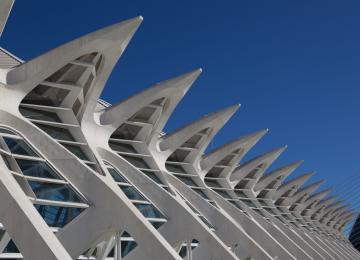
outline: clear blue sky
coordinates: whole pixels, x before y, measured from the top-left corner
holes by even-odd
[[[103,95],[104,100],[116,102],[155,83],[200,67],[204,69],[203,74],[180,104],[167,126],[166,131],[170,131],[205,114],[241,102],[242,107],[215,139],[211,148],[245,134],[265,128],[271,129],[263,140],[251,151],[251,157],[287,143],[288,149],[274,165],[279,166],[301,159],[306,161],[296,174],[314,170],[318,172],[314,181],[324,177],[327,181],[323,187],[339,185],[346,177],[360,172],[360,125],[359,121],[360,103],[360,33],[360,1],[354,1],[212,1],[151,1],[139,0],[123,1],[117,0],[97,1],[93,0],[33,1],[17,0],[0,44],[26,61],[58,45],[105,26],[139,15],[144,16],[144,21],[115,70]]]

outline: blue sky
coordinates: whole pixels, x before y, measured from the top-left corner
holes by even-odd
[[[290,146],[273,166],[280,166],[300,159],[305,161],[294,175],[317,170],[314,181],[323,178],[327,180],[323,188],[339,185],[345,179],[360,173],[359,133],[360,89],[360,50],[359,17],[360,2],[356,1],[231,1],[142,1],[138,0],[124,1],[115,0],[99,1],[94,0],[72,1],[16,1],[13,11],[1,40],[1,45],[21,58],[28,60],[67,41],[105,26],[139,15],[144,17],[143,23],[114,71],[103,96],[108,102],[117,102],[155,83],[201,67],[204,71],[177,109],[165,130],[170,131],[207,113],[238,103],[243,104],[238,112],[218,135],[212,144],[212,148],[245,134],[269,127],[269,133],[256,145],[247,158],[286,144]],[[347,189],[352,190],[352,184],[348,183]]]

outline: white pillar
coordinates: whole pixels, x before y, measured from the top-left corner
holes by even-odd
[[[122,259],[121,252],[121,233],[116,233],[115,237],[114,254],[114,260],[120,260]]]
[[[191,241],[187,241],[187,251],[186,249],[187,253],[187,258],[188,260],[192,260],[192,254]]]

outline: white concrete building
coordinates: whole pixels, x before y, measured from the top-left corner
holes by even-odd
[[[173,111],[201,72],[199,69],[169,80],[161,82],[115,105],[111,105],[99,99],[113,68],[142,21],[140,16],[97,31],[65,44],[29,61],[24,62],[4,49],[0,49],[0,239],[1,259],[51,260],[90,259],[98,260],[179,259],[207,260],[242,259],[264,259],[349,260],[360,259],[360,255],[343,234],[343,230],[354,214],[345,203],[329,195],[330,190],[316,191],[322,183],[303,184],[311,177],[311,173],[290,180],[286,179],[302,162],[295,162],[271,172],[266,171],[286,147],[279,148],[246,162],[241,159],[268,131],[263,130],[238,139],[205,155],[205,150],[216,134],[238,109],[238,105],[210,114],[172,133],[163,134],[163,129]],[[9,0],[0,0],[0,28],[3,29],[13,3]]]

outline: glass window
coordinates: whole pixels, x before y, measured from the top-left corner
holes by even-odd
[[[145,217],[150,218],[164,218],[164,216],[151,204],[146,204],[136,203],[134,204]]]
[[[186,173],[182,166],[181,165],[177,165],[171,164],[166,163],[165,165],[167,170],[170,172],[178,173],[182,173],[186,174]]]
[[[121,155],[123,158],[136,167],[141,168],[150,169],[150,168],[146,162],[141,158],[125,155]]]
[[[163,183],[158,176],[155,176],[157,175],[153,172],[147,171],[146,170],[142,170],[143,173],[155,182],[159,184],[163,184]]]
[[[209,179],[205,179],[205,183],[210,187],[221,187],[221,185],[215,180]]]
[[[222,196],[222,197],[226,198],[231,199],[231,197],[226,191],[222,190],[215,190],[215,189],[213,190]]]
[[[27,160],[19,159],[15,159],[18,164],[23,174],[28,176],[44,178],[60,179],[58,175],[44,162]]]
[[[48,225],[52,227],[62,227],[69,223],[71,221],[76,217],[85,209],[81,208],[77,208],[65,207],[58,206],[44,205],[34,204],[35,207]]]
[[[234,190],[237,195],[242,198],[247,198],[246,194],[242,191],[238,190]]]
[[[75,139],[74,139],[68,129],[62,128],[46,125],[36,123],[35,125],[37,126],[53,138],[59,140],[71,141],[75,141]]]
[[[20,139],[15,139],[7,137],[3,137],[4,140],[8,147],[11,152],[11,153],[21,155],[37,157],[36,153],[35,153],[25,141]]]
[[[61,122],[61,120],[56,113],[41,110],[33,109],[25,107],[20,107],[19,110],[22,115],[27,118],[31,119],[47,121],[54,122]]]
[[[89,161],[88,157],[86,155],[83,151],[79,146],[67,144],[64,144],[62,145],[77,157],[82,160],[84,160]]]
[[[181,247],[181,248],[179,252],[179,256],[182,258],[185,258],[187,254],[187,250],[186,246],[185,246]]]
[[[230,201],[229,199],[229,202],[239,209],[242,210],[241,206],[236,203],[238,202],[234,201]]]
[[[175,174],[173,175],[178,178],[180,180],[186,184],[190,186],[197,187],[199,186],[190,178],[184,176],[180,176]]]
[[[143,127],[132,125],[127,124],[123,124],[112,134],[111,138],[115,139],[119,139],[134,140],[142,128]]]
[[[212,177],[216,178],[219,177],[223,170],[223,168],[218,167],[214,166],[216,167],[212,167],[208,173],[205,175],[208,177]]]
[[[257,209],[256,208],[254,209],[253,210],[262,216],[265,217],[265,214],[261,211],[263,210]]]
[[[10,241],[5,248],[2,253],[6,253],[11,254],[20,253],[19,249],[18,249],[13,240],[10,240]]]
[[[137,152],[132,145],[123,143],[113,142],[109,142],[109,146],[112,147],[110,148],[118,152],[134,153],[138,153]]]
[[[165,222],[159,221],[152,221],[154,220],[150,221],[150,225],[151,223],[152,225],[155,229],[159,229]]]
[[[134,241],[122,241],[121,244],[121,256],[124,257],[130,253],[137,245],[138,244]]]
[[[182,147],[195,148],[196,148],[197,144],[198,144],[202,137],[201,135],[195,135],[192,137],[183,144]]]
[[[39,85],[31,91],[23,100],[23,103],[40,105],[51,106],[59,106],[65,98],[70,91],[64,89],[42,85]]]
[[[156,108],[150,107],[145,107],[143,108],[130,118],[129,117],[129,121],[137,122],[141,122],[148,123],[149,121],[149,120],[155,112],[156,110]]]
[[[241,199],[241,201],[245,203],[248,207],[256,207],[256,206],[251,200]]]
[[[258,199],[258,202],[263,206],[268,206],[266,202],[264,200]]]
[[[110,174],[114,180],[115,182],[126,183],[127,183],[127,182],[121,174],[120,176],[120,173],[114,169],[108,169],[108,170]]]
[[[10,241],[5,248],[2,253],[20,253],[19,250],[13,241],[14,240],[10,240]]]
[[[32,189],[38,199],[42,199],[58,201],[73,202],[82,202],[82,201],[78,195],[72,190],[68,184],[62,184],[48,183],[32,181],[28,181],[28,182]]]
[[[134,187],[128,186],[120,186],[120,187],[127,197],[131,200],[145,200],[145,199]]]

